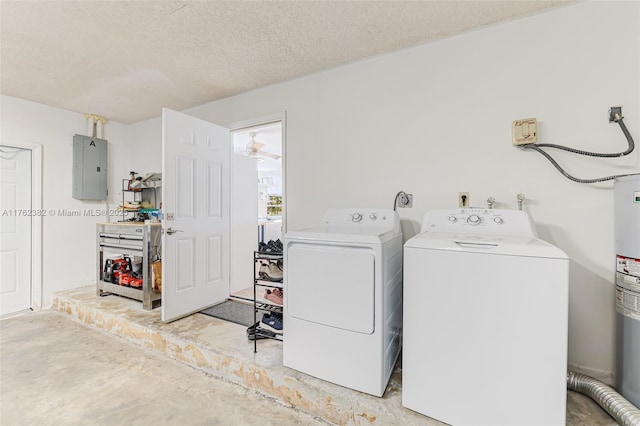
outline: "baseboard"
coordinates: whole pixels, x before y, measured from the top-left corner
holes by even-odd
[[[580,365],[569,363],[568,365],[568,369],[577,373],[583,374],[591,377],[611,386],[615,386],[615,374],[612,372],[602,370],[588,367]]]

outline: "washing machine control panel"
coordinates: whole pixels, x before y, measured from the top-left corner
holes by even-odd
[[[425,215],[422,226],[421,232],[427,231],[438,232],[452,232],[504,234],[536,235],[535,228],[531,219],[527,213],[517,210],[468,208],[466,209],[432,210]]]
[[[477,225],[481,223],[481,217],[477,214],[473,214],[467,217],[467,223],[471,225]]]
[[[505,221],[500,213],[495,213],[490,210],[470,209],[460,209],[462,210],[449,211],[447,219],[447,223],[449,226],[453,225],[456,229],[481,226],[500,226],[504,225]],[[432,223],[431,228],[437,227],[438,223]]]

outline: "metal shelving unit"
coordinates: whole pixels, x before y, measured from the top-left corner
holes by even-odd
[[[146,201],[150,203],[153,209],[158,208],[156,187],[143,187],[135,189],[125,189],[126,186],[128,188],[129,179],[122,179],[122,222],[126,222],[126,213],[135,213],[149,209],[138,208],[136,209],[125,209],[125,202],[130,201],[141,202]],[[125,194],[133,194],[133,200],[127,200]]]
[[[160,305],[161,301],[161,292],[153,291],[151,262],[153,256],[160,253],[161,243],[161,227],[159,223],[152,224],[130,223],[98,223],[97,228],[97,260],[96,291],[97,295],[102,296],[110,294],[115,294],[141,301],[145,310],[150,310]],[[141,289],[120,285],[104,280],[104,266],[106,258],[106,253],[128,255],[137,255],[142,257],[142,274],[143,284]]]

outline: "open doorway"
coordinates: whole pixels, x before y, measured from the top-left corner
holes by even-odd
[[[237,168],[246,176],[238,176],[234,172],[234,179],[242,179],[248,175],[255,180],[256,198],[255,212],[252,213],[254,218],[252,225],[253,229],[246,233],[250,250],[233,252],[236,258],[233,262],[235,271],[230,290],[231,298],[239,301],[252,302],[254,297],[253,288],[254,268],[259,268],[261,264],[254,262],[253,251],[262,251],[266,247],[276,247],[281,243],[283,235],[284,200],[283,133],[283,122],[279,120],[261,124],[251,125],[232,131],[233,149],[234,155],[244,157],[242,163],[249,164]],[[239,165],[238,161],[233,165]]]

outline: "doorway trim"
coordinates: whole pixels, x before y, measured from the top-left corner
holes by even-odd
[[[32,215],[31,250],[31,297],[30,308],[35,311],[42,309],[43,303],[42,257],[43,239],[43,215]],[[37,211],[41,211],[43,194],[42,189],[43,167],[43,145],[30,142],[7,139],[1,139],[0,145],[17,148],[26,149],[31,151],[31,169],[32,177],[31,200],[32,210]]]
[[[287,160],[286,127],[286,111],[236,122],[226,124],[225,127],[229,128],[230,133],[241,130],[247,130],[254,127],[259,127],[278,122],[282,123],[281,124],[282,162],[282,204],[283,208],[282,221],[282,235],[286,234],[287,226]],[[231,152],[233,152],[233,138],[230,136]]]

